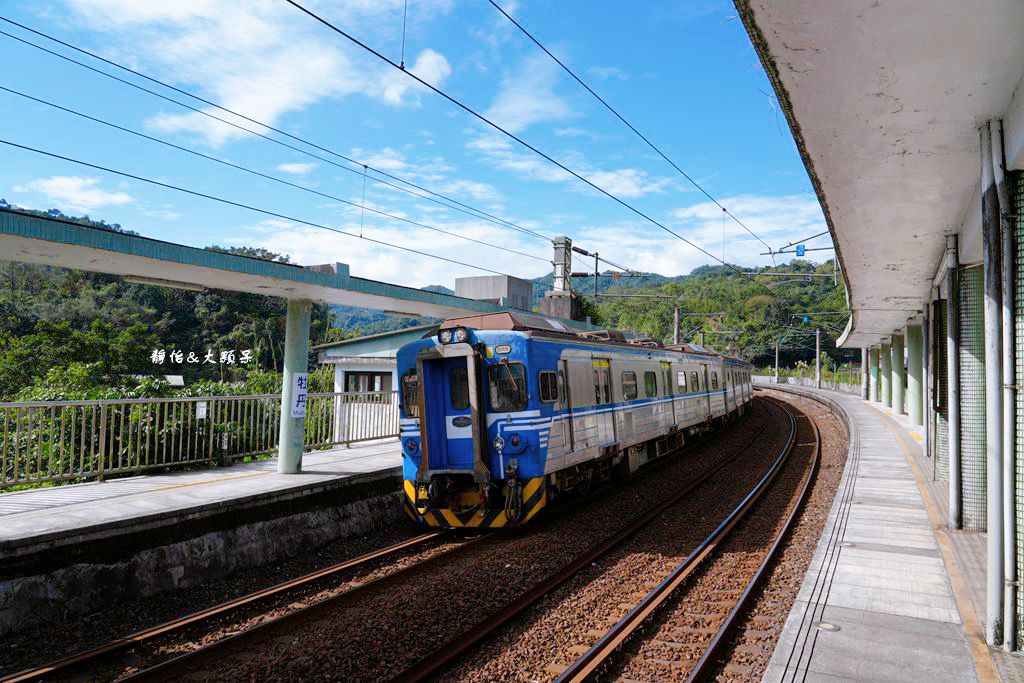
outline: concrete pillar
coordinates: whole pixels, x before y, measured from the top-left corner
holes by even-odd
[[[904,339],[902,334],[894,334],[892,338],[891,354],[892,358],[891,363],[892,379],[891,377],[892,391],[892,406],[895,413],[902,414],[905,412],[904,389],[905,382],[904,353]]]
[[[868,358],[869,350],[866,348],[862,348],[860,373],[861,371],[861,382],[860,393],[862,400],[868,400],[869,371],[868,368]]]
[[[923,380],[924,376],[923,355],[923,325],[912,324],[907,327],[907,361],[908,371],[907,404],[909,421],[911,425],[923,425]]]
[[[343,442],[346,438],[346,425],[347,427],[346,414],[347,406],[342,396],[335,396],[333,400],[333,424],[332,441],[337,442]],[[345,392],[345,372],[340,364],[334,364],[334,385],[333,389],[335,394],[340,394]]]
[[[869,398],[871,402],[879,402],[879,359],[880,353],[878,347],[872,347],[869,351]]]
[[[892,408],[892,363],[891,348],[890,344],[883,343],[880,347],[879,358],[880,356],[880,399],[883,406],[888,408]]]
[[[284,474],[296,474],[300,472],[304,441],[305,417],[292,417],[293,391],[296,373],[306,374],[308,370],[309,336],[311,309],[311,300],[288,300],[287,313],[279,439],[278,472]]]

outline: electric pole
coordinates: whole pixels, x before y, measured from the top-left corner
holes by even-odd
[[[775,383],[779,383],[779,343],[781,339],[777,338],[775,348]]]
[[[674,328],[673,343],[676,345],[680,344],[680,311],[679,307],[674,307]]]
[[[816,388],[821,389],[821,361],[820,354],[821,356],[820,346],[821,342],[820,337],[820,327],[815,330],[816,334],[816,369],[815,373],[816,383]]]

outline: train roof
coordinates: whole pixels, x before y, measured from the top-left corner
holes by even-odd
[[[665,345],[660,340],[648,338],[627,339],[622,331],[614,330],[595,330],[583,331],[568,326],[560,320],[537,314],[521,311],[504,311],[495,313],[468,316],[446,320],[438,325],[437,330],[465,327],[477,330],[501,330],[531,332],[543,337],[599,343],[631,348],[644,347],[660,349],[696,355],[702,355],[745,364],[743,360],[725,356],[698,344],[681,344]],[[432,332],[424,336],[431,336]]]

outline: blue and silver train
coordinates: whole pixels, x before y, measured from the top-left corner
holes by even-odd
[[[517,311],[446,320],[435,335],[405,345],[398,351],[405,507],[410,518],[432,527],[499,527],[525,524],[557,494],[572,491],[586,492],[591,485],[615,474],[633,472],[645,463],[682,446],[685,440],[744,412],[751,399],[751,367],[746,363],[685,345],[669,347],[650,341],[628,341],[611,333],[580,333],[555,320]]]

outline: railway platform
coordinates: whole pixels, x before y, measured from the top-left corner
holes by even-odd
[[[193,585],[215,576],[272,562],[341,537],[359,534],[401,517],[401,454],[398,439],[389,438],[304,454],[302,474],[278,475],[276,458],[218,468],[149,475],[0,494],[0,633],[71,613],[87,613],[113,598],[126,600]]]
[[[757,387],[779,389],[830,401],[834,411],[844,414],[850,430],[849,453],[842,481],[814,556],[763,680],[768,681],[1024,681],[1024,658],[988,648],[984,639],[985,541],[983,535],[949,528],[946,483],[935,479],[932,461],[924,455],[922,427],[912,427],[902,414],[842,392],[761,383]]]

